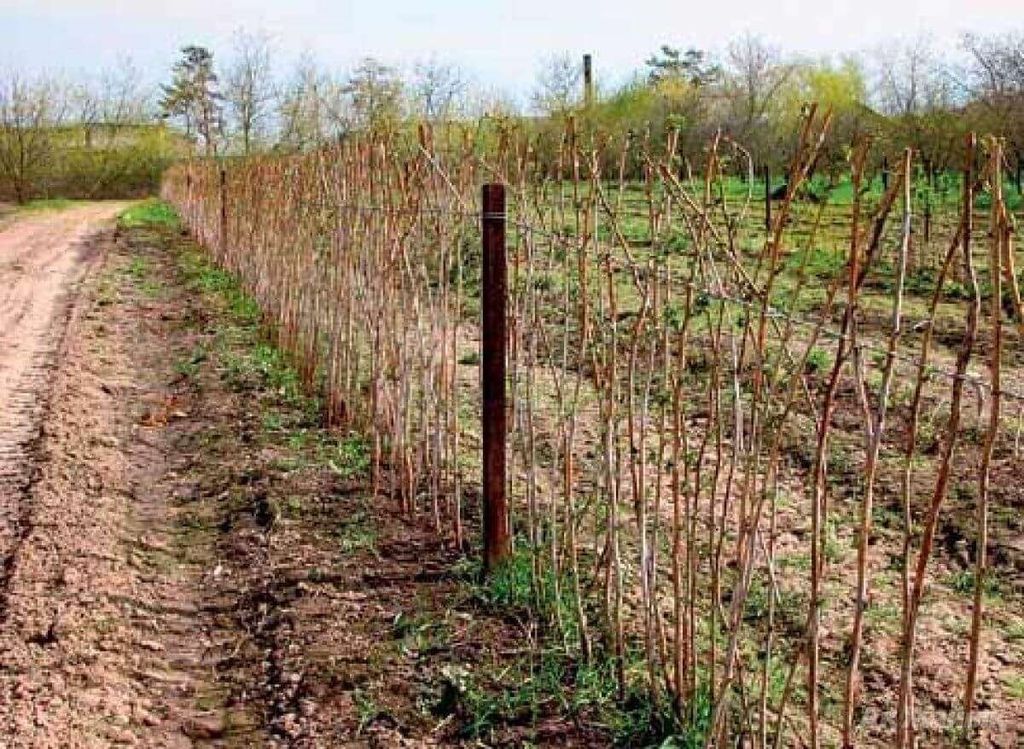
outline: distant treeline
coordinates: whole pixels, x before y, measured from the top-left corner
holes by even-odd
[[[173,127],[153,115],[133,69],[126,68],[103,76],[97,83],[72,85],[56,79],[9,74],[0,78],[0,201],[25,202],[32,199],[56,197],[90,199],[141,197],[157,191],[164,168],[191,150],[185,138]]]
[[[173,158],[192,153],[218,158],[265,152],[305,152],[368,130],[415,135],[419,123],[429,123],[438,142],[472,141],[463,145],[486,152],[510,128],[530,135],[535,150],[522,156],[554,177],[575,167],[556,162],[561,140],[571,131],[593,145],[604,174],[642,177],[645,166],[638,156],[642,142],[671,144],[681,173],[703,160],[703,151],[714,138],[734,145],[745,156],[721,164],[722,170],[766,169],[783,179],[792,157],[793,135],[812,105],[831,118],[830,137],[813,166],[814,176],[833,184],[847,173],[851,143],[867,136],[876,143],[868,173],[878,176],[909,144],[914,150],[919,183],[958,168],[964,135],[972,130],[1000,135],[1011,175],[1024,160],[1024,30],[989,36],[964,35],[959,44],[940,48],[925,35],[839,58],[810,58],[789,53],[754,36],[739,37],[720,52],[663,44],[625,81],[612,85],[602,73],[600,49],[593,52],[593,77],[584,76],[583,54],[565,53],[540,61],[529,99],[482,87],[458,65],[434,58],[399,68],[368,57],[344,73],[323,68],[307,55],[287,71],[279,67],[268,35],[238,33],[233,49],[222,56],[203,46],[186,45],[158,92],[143,85],[129,64],[88,84],[12,76],[0,79],[0,199],[24,200],[33,196],[120,197],[155,191],[161,169]]]
[[[36,134],[31,165],[15,160],[7,161],[13,168],[0,167],[0,201],[20,202],[35,199],[60,197],[74,199],[112,199],[145,197],[158,191],[163,172],[177,157],[186,152],[179,136],[162,125],[138,125],[123,129],[115,139],[105,134],[97,134],[96,141],[88,142],[81,127],[63,128],[52,132]],[[0,143],[0,150],[8,152],[20,150],[16,144]],[[18,168],[19,162],[27,165],[23,170]]]

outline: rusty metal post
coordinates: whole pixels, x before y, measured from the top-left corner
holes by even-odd
[[[227,209],[227,175],[226,168],[222,167],[220,170],[220,248],[222,259],[227,255],[228,225],[227,220],[228,216]]]
[[[592,108],[594,96],[592,60],[592,54],[584,54],[583,61],[584,95],[584,104],[588,113]]]
[[[766,232],[770,232],[772,219],[771,214],[771,192],[770,169],[766,164],[763,169],[764,184],[765,194],[764,199],[765,221],[765,226]]]
[[[482,358],[481,365],[482,383],[483,550],[485,575],[493,570],[510,554],[510,545],[506,496],[506,445],[507,427],[506,386],[507,317],[506,309],[507,289],[505,189],[504,184],[485,184],[482,193]]]

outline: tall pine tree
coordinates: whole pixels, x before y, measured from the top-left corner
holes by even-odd
[[[173,76],[170,84],[161,86],[163,94],[160,105],[165,115],[181,119],[189,136],[196,134],[201,138],[206,154],[215,156],[217,152],[217,142],[223,128],[222,97],[217,88],[218,78],[213,67],[213,54],[202,46],[190,45],[181,49],[182,56],[172,69]]]

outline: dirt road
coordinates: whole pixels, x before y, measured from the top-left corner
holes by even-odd
[[[125,205],[93,204],[65,210],[9,217],[0,228],[0,704],[0,747],[101,747],[127,745],[163,747],[218,746],[228,732],[223,690],[212,674],[221,642],[235,634],[214,625],[201,607],[219,604],[208,592],[210,571],[216,567],[211,538],[197,532],[181,535],[180,505],[195,493],[174,441],[193,428],[172,365],[189,341],[173,340],[175,312],[183,309],[179,292],[157,287],[156,261],[129,252],[123,239],[116,239],[112,221]],[[162,278],[173,278],[173,266],[162,265]],[[250,736],[241,744],[259,746]]]
[[[66,327],[70,302],[88,266],[96,258],[88,240],[98,229],[111,221],[124,206],[120,204],[92,204],[63,211],[43,211],[7,220],[0,227],[0,553],[6,576],[10,566],[10,558],[22,529],[22,502],[31,467],[28,452],[40,430],[40,420],[56,352]]]

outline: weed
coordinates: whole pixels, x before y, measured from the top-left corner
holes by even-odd
[[[372,551],[376,548],[377,536],[377,531],[372,527],[370,519],[365,511],[356,511],[348,516],[344,521],[339,524],[333,535],[338,539],[340,551],[347,554],[362,550]]]
[[[842,546],[839,540],[838,533],[838,523],[834,518],[830,518],[826,523],[825,532],[825,540],[823,552],[826,560],[831,564],[838,564],[842,559]]]
[[[965,569],[951,573],[946,579],[946,585],[959,594],[965,596],[973,594],[975,587],[975,571],[971,569]],[[983,592],[986,599],[997,600],[1003,591],[1001,581],[990,569],[983,580]]]
[[[902,610],[900,606],[895,603],[889,602],[871,602],[865,610],[865,616],[867,620],[871,625],[888,633],[893,634],[898,633],[902,616]]]
[[[177,214],[169,204],[160,200],[152,199],[134,205],[121,214],[118,219],[119,226],[125,229],[151,227],[159,227],[176,231],[180,226],[180,220]]]
[[[1024,701],[1024,676],[1014,673],[1008,673],[1003,675],[1003,681],[1005,694],[1014,701]]]
[[[265,431],[270,432],[275,432],[280,431],[283,427],[283,419],[279,413],[271,411],[262,415],[262,426]]]
[[[445,621],[439,621],[423,616],[410,616],[400,611],[392,623],[392,637],[399,642],[399,647],[403,654],[419,654],[431,652],[444,651],[448,647],[452,634],[450,626]]]
[[[194,348],[191,354],[177,362],[174,367],[176,373],[187,380],[194,381],[198,376],[201,363],[207,360],[208,356],[206,349],[200,345]]]
[[[472,351],[466,353],[459,357],[458,362],[460,365],[475,366],[480,364],[480,355],[478,351]]]
[[[818,348],[814,348],[808,354],[805,365],[805,371],[808,373],[817,374],[825,371],[831,365],[831,357],[825,350]]]
[[[356,689],[353,693],[353,700],[355,704],[359,721],[356,734],[358,736],[383,713],[374,699],[363,689]]]
[[[18,210],[26,212],[38,212],[59,211],[68,209],[78,204],[78,201],[70,200],[62,198],[55,198],[53,199],[39,199],[30,201],[21,206]]]
[[[1005,635],[1007,639],[1013,642],[1024,641],[1024,619],[1016,619],[1008,625],[1005,630]]]
[[[149,272],[149,265],[147,259],[137,256],[132,259],[126,271],[127,274],[137,281],[143,280]]]
[[[347,481],[367,474],[370,466],[370,446],[365,436],[355,432],[351,432],[337,444],[327,457],[327,463],[330,469],[340,478]]]

